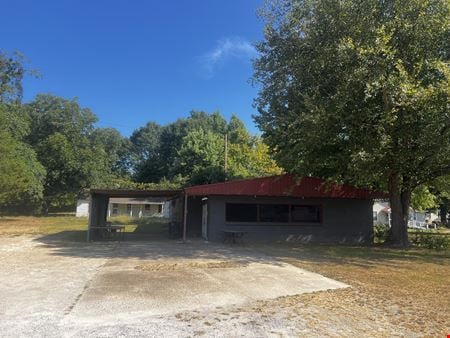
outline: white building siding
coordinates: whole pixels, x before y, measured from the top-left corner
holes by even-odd
[[[130,199],[128,202],[124,199],[114,199],[113,197],[108,205],[108,217],[115,216],[126,216],[139,218],[140,217],[159,217],[169,219],[171,212],[171,201],[160,201],[156,202],[152,200],[150,201],[144,200]],[[76,217],[89,217],[89,200],[77,200]]]
[[[77,202],[76,213],[76,217],[88,217],[89,215],[89,201],[87,200],[78,200]]]

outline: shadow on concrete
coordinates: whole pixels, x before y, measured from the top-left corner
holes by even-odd
[[[167,234],[161,235],[161,233],[127,233],[125,241],[104,241],[86,242],[86,231],[64,231],[59,233],[51,234],[38,237],[33,240],[40,243],[42,247],[49,249],[52,255],[71,257],[94,258],[134,259],[143,260],[209,259],[220,260],[237,260],[243,263],[249,263],[254,262],[281,265],[281,261],[243,245],[230,245],[219,243],[206,242],[201,239],[188,239],[185,244],[179,239],[171,239],[167,238]]]
[[[34,239],[50,250],[53,255],[93,258],[131,258],[147,260],[162,259],[236,259],[248,262],[264,262],[274,264],[291,261],[296,259],[306,262],[310,261],[316,263],[350,265],[371,269],[381,265],[391,267],[405,267],[405,263],[424,262],[447,265],[450,258],[450,251],[441,252],[423,249],[399,249],[374,246],[363,246],[328,244],[302,244],[281,242],[275,243],[247,243],[243,245],[227,245],[220,243],[205,243],[202,239],[190,238],[185,244],[179,239],[169,239],[166,226],[161,224],[159,229],[152,228],[150,232],[144,225],[141,229],[137,227],[135,232],[125,234],[125,241],[104,241],[86,242],[86,231],[65,231],[38,237]]]

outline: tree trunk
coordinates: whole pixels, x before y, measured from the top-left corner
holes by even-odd
[[[399,175],[394,173],[389,176],[389,195],[392,221],[389,240],[392,244],[402,246],[408,246],[408,237],[407,228],[408,222],[411,193],[409,189],[402,188],[402,183]]]

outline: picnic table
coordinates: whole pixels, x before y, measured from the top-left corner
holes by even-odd
[[[124,240],[125,232],[125,226],[123,225],[112,225],[108,222],[105,226],[91,226],[90,229],[93,230],[99,230],[103,233],[104,237],[104,239],[109,240],[113,239],[113,235],[117,234],[119,240]]]
[[[231,245],[233,244],[237,244],[242,238],[243,236],[247,234],[247,232],[246,231],[238,230],[227,229],[223,229],[222,231],[224,234],[224,243],[228,241],[229,241]]]

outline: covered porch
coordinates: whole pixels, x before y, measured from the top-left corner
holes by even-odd
[[[104,232],[103,228],[107,229],[108,225],[108,206],[110,202],[110,199],[125,198],[160,198],[171,202],[171,210],[169,220],[169,231],[168,235],[175,231],[180,232],[183,222],[184,199],[182,190],[134,190],[112,189],[91,189],[89,199],[89,216],[87,236],[87,241],[101,239]]]

